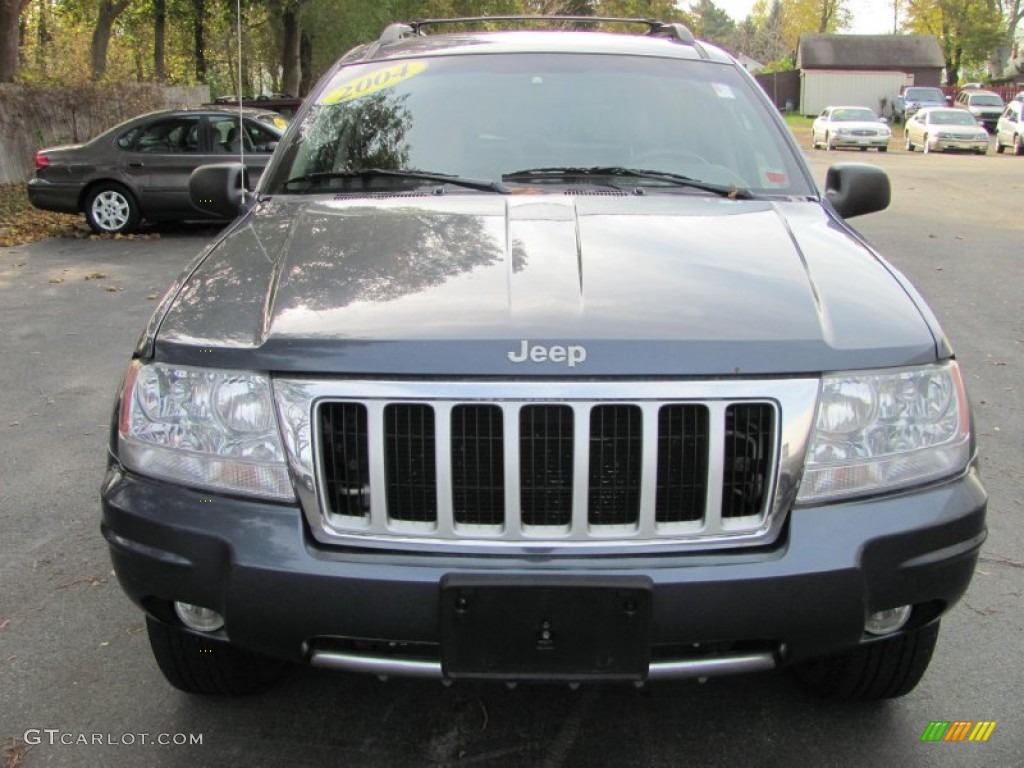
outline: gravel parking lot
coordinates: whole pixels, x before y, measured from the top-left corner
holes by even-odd
[[[895,140],[889,153],[807,151],[819,182],[832,162],[872,162],[889,171],[895,198],[889,210],[853,222],[928,297],[959,353],[968,376],[990,498],[990,536],[969,595],[946,619],[930,671],[918,689],[902,700],[872,705],[825,704],[807,697],[787,675],[775,674],[634,687],[519,687],[456,685],[403,680],[386,682],[338,673],[300,671],[269,695],[235,700],[194,699],[167,686],[150,656],[141,616],[117,587],[99,529],[98,493],[112,396],[143,324],[172,278],[215,231],[208,228],[164,228],[156,240],[53,240],[0,250],[0,317],[5,337],[0,375],[0,460],[4,469],[0,489],[0,766],[354,765],[359,766],[570,766],[791,765],[1014,766],[1024,754],[1024,719],[1018,701],[1024,678],[1019,652],[1024,645],[1024,535],[1020,526],[1024,489],[1019,457],[1024,445],[1024,316],[1019,200],[1024,199],[1024,157],[905,154]],[[988,743],[921,743],[922,733],[932,720],[990,720],[998,723]]]

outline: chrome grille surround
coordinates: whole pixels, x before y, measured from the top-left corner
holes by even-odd
[[[515,555],[630,554],[701,550],[763,545],[775,539],[796,494],[820,388],[819,377],[792,379],[745,379],[702,381],[568,380],[413,380],[276,378],[273,383],[280,424],[298,497],[314,538],[325,545],[412,551]],[[385,407],[395,404],[430,404],[436,417],[437,519],[431,522],[389,519],[385,494],[370,492],[370,514],[356,517],[332,513],[326,501],[317,413],[322,402],[356,402],[366,407],[370,446],[369,489],[387,488],[382,431]],[[575,417],[572,518],[566,526],[525,525],[520,518],[519,413],[525,405],[569,405]],[[500,525],[460,525],[455,522],[451,477],[450,430],[452,408],[459,405],[489,405],[501,407],[504,417],[505,521]],[[590,413],[593,407],[611,404],[636,405],[642,416],[642,460],[639,521],[634,525],[593,525],[588,521]],[[703,519],[660,523],[655,520],[659,409],[664,405],[699,404],[709,410],[708,478]],[[727,518],[721,514],[724,465],[725,414],[730,405],[767,402],[775,410],[774,458],[765,505],[755,515]]]

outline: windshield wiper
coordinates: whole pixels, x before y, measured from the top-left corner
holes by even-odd
[[[405,179],[413,179],[454,185],[477,190],[494,192],[506,194],[510,191],[508,187],[499,181],[469,178],[448,174],[414,170],[395,170],[375,168],[367,168],[358,170],[338,171],[324,171],[307,174],[289,179],[282,184],[283,188],[302,183],[312,184],[339,179],[358,179],[367,180],[377,177],[389,177]]]
[[[608,167],[548,167],[516,171],[502,175],[502,181],[521,181],[563,179],[575,177],[609,176],[616,177],[646,179],[658,181],[677,186],[692,188],[735,199],[752,199],[752,194],[748,189],[730,185],[715,184],[679,174],[659,171],[613,166]]]

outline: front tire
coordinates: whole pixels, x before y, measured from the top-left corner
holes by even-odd
[[[905,135],[905,150],[912,153],[914,150],[914,145],[912,142],[908,131]]]
[[[939,621],[908,634],[879,641],[842,654],[800,665],[794,669],[799,680],[816,695],[832,699],[872,701],[899,697],[909,693],[920,682],[932,657],[939,630]]]
[[[287,669],[288,664],[242,650],[227,643],[190,634],[179,628],[165,624],[147,616],[147,628],[152,652],[163,675],[171,685],[187,693],[205,695],[247,695],[262,692],[270,687],[281,678]]]
[[[832,142],[830,134],[826,133],[825,138],[825,151],[834,151],[834,146]]]
[[[931,151],[929,143],[929,139],[927,134],[924,134],[922,142],[922,150],[923,154],[929,154]]]
[[[1023,143],[1020,134],[1015,134],[1013,141],[1013,154],[1017,156],[1024,155],[1024,141]]]
[[[114,183],[102,183],[93,188],[86,198],[85,213],[89,226],[96,232],[102,234],[123,234],[132,232],[136,229],[141,219],[141,212],[139,206],[132,193],[121,185]]]

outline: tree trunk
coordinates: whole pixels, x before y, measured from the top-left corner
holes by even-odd
[[[283,9],[282,16],[283,41],[282,48],[282,92],[292,96],[298,95],[300,91],[301,71],[301,5],[297,3],[291,3]]]
[[[163,83],[165,79],[165,39],[166,17],[166,0],[153,0],[154,24],[154,78],[159,83]]]
[[[205,84],[206,76],[205,45],[204,32],[205,0],[192,0],[194,16],[193,23],[193,53],[195,64],[195,72],[197,81]]]
[[[0,0],[0,82],[13,82],[18,69],[19,43],[20,31],[19,22],[21,14],[29,0]]]
[[[311,36],[304,30],[301,35],[300,52],[300,60],[301,74],[299,90],[295,95],[300,96],[309,92],[313,85],[313,46]]]
[[[91,52],[91,75],[93,80],[101,80],[106,71],[108,50],[114,22],[127,7],[131,0],[100,0],[96,24],[92,35]]]

